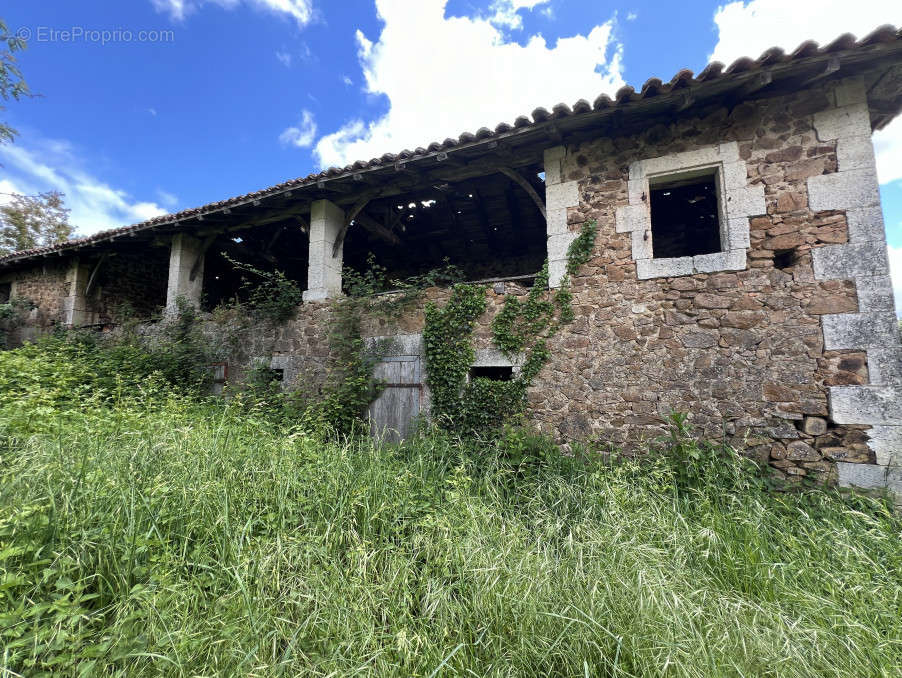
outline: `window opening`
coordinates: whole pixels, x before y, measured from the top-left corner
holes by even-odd
[[[475,366],[470,368],[469,374],[470,379],[483,378],[495,381],[511,381],[513,378],[513,370],[512,366]]]
[[[688,175],[665,177],[650,184],[650,200],[653,258],[685,257],[721,252],[720,209],[718,195],[718,180],[716,168],[702,174],[694,173]]]

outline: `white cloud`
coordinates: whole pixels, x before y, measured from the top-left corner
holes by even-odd
[[[12,194],[18,193],[21,194],[26,192],[8,179],[2,179],[0,182],[0,205],[4,205],[12,201]]]
[[[290,53],[283,51],[276,51],[275,55],[278,61],[288,68],[292,65],[292,56]]]
[[[302,148],[311,146],[316,136],[317,128],[313,114],[306,109],[301,112],[301,120],[297,126],[292,126],[285,129],[280,135],[279,139],[282,144]]]
[[[347,86],[352,86],[353,82],[351,78],[346,75],[343,75],[342,78],[343,83]]]
[[[727,64],[742,56],[757,57],[768,48],[778,46],[789,52],[805,40],[811,39],[825,45],[846,31],[862,38],[882,24],[902,25],[902,3],[898,0],[869,0],[865,2],[851,2],[847,0],[752,0],[746,3],[739,1],[719,7],[714,16],[719,32],[719,40],[709,58]],[[874,135],[878,169],[881,184],[902,178],[902,121],[896,119],[884,130]]]
[[[171,193],[161,189],[158,189],[156,192],[158,198],[165,206],[171,210],[178,204],[178,197]]]
[[[728,64],[740,57],[747,56],[755,58],[770,47],[777,46],[790,51],[809,38],[825,45],[847,31],[861,38],[883,24],[902,25],[902,4],[897,0],[868,0],[864,2],[852,2],[845,0],[752,0],[746,3],[734,2],[719,7],[714,16],[719,32],[719,40],[710,58]]]
[[[593,99],[602,92],[612,93],[623,85],[620,66],[621,48],[612,38],[613,20],[592,28],[588,34],[559,39],[552,47],[539,35],[530,36],[525,46],[506,40],[500,29],[489,19],[480,17],[445,17],[446,0],[376,0],[377,10],[385,25],[375,43],[358,30],[358,54],[369,93],[385,95],[391,104],[388,113],[375,121],[349,120],[341,129],[320,139],[314,151],[321,166],[339,165],[429,143],[503,121],[512,122],[517,115],[527,114],[539,105],[548,108],[561,101],[571,104],[581,98]],[[531,0],[507,3],[521,8],[540,4]]]
[[[29,148],[19,143],[0,146],[0,159],[6,172],[11,178],[0,181],[0,191],[30,194],[52,190],[57,190],[65,194],[65,204],[71,209],[70,222],[79,234],[86,235],[102,230],[127,225],[165,214],[166,210],[154,202],[135,200],[126,192],[112,187],[83,169],[77,158],[77,154],[68,143],[56,140],[36,140]]]
[[[882,130],[873,134],[873,141],[876,155],[878,176],[881,184],[902,180],[902,116],[894,120]]]
[[[313,17],[312,0],[243,0],[252,6],[278,14],[288,15],[296,20],[298,26],[303,27],[312,21]],[[240,4],[242,0],[150,0],[157,11],[169,14],[173,21],[182,21],[190,14],[196,11],[205,4],[213,4],[228,10],[232,9]]]
[[[889,244],[888,248],[890,271],[893,282],[896,311],[897,316],[902,317],[902,247],[895,247]]]
[[[522,17],[519,13],[520,9],[532,10],[539,5],[545,5],[551,0],[494,0],[489,9],[493,13],[488,20],[492,23],[498,26],[502,26],[512,29],[522,29]],[[545,15],[550,17],[550,7],[545,7],[549,12]]]
[[[157,110],[152,107],[147,109],[147,111],[151,116],[156,117],[158,114]]]

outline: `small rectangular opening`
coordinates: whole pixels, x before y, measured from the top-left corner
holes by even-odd
[[[8,303],[10,299],[11,293],[11,283],[0,283],[0,303]]]
[[[471,379],[482,378],[497,381],[511,381],[513,378],[513,370],[512,366],[475,366],[470,368],[469,375]]]
[[[716,167],[704,170],[663,177],[650,181],[650,204],[652,231],[652,249],[654,258],[686,257],[721,252],[720,208],[718,194],[718,176]]]
[[[783,250],[775,250],[773,262],[774,268],[785,271],[790,270],[794,267],[797,261],[796,250],[794,249],[787,249]]]
[[[271,377],[271,381],[282,382],[284,379],[284,369],[280,368],[272,368],[268,371],[270,371]]]

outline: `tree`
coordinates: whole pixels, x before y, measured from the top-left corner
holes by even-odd
[[[0,206],[0,253],[7,253],[49,245],[66,240],[72,236],[73,228],[68,222],[69,209],[64,206],[63,194],[54,190],[32,196],[17,194],[5,194],[11,196],[10,202]]]
[[[23,96],[29,96],[28,88],[17,65],[15,52],[23,50],[27,45],[24,40],[10,33],[5,23],[0,18],[0,97],[5,101],[18,100]],[[0,144],[11,142],[17,134],[15,130],[0,120]],[[0,106],[0,111],[5,110],[5,106]]]

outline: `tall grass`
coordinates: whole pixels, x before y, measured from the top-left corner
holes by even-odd
[[[398,449],[358,439],[332,443],[293,428],[274,429],[263,416],[188,398],[156,394],[98,402],[46,405],[41,417],[22,418],[15,394],[0,397],[0,675],[340,676],[349,675],[475,676],[898,676],[902,660],[902,524],[881,502],[823,491],[780,495],[764,491],[735,456],[723,459],[719,468],[688,475],[669,460],[611,465],[584,459],[515,466],[503,460],[504,442],[475,447],[429,432]]]

